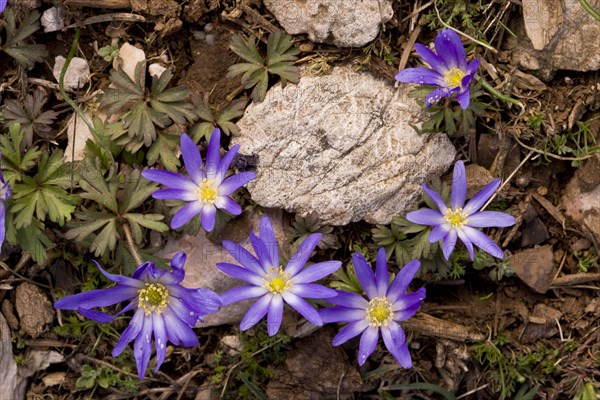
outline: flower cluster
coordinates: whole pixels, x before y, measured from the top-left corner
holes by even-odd
[[[0,13],[2,13],[5,9],[7,5],[8,0],[0,0]]]
[[[6,206],[5,202],[11,195],[11,187],[9,183],[5,181],[5,180],[0,169],[0,251],[5,238],[6,222]],[[0,152],[0,160],[2,156]]]
[[[504,254],[497,244],[476,228],[493,227],[505,227],[514,225],[516,221],[514,217],[505,213],[492,211],[479,211],[489,198],[493,195],[500,185],[501,179],[495,179],[478,193],[465,205],[467,186],[466,173],[463,161],[457,161],[454,167],[452,185],[450,206],[446,205],[440,195],[423,183],[422,188],[433,201],[438,209],[436,210],[425,208],[408,213],[405,218],[414,223],[433,227],[428,238],[431,243],[442,240],[442,253],[447,260],[455,247],[458,238],[464,243],[472,261],[474,258],[474,252],[473,245],[498,258],[504,258]]]
[[[181,136],[180,145],[184,163],[189,177],[168,170],[146,170],[141,173],[145,178],[162,184],[170,188],[156,191],[152,195],[156,199],[188,201],[174,216],[171,222],[171,228],[176,229],[184,225],[197,215],[201,213],[201,221],[203,228],[207,231],[212,231],[216,221],[216,209],[223,209],[234,215],[240,215],[241,207],[228,196],[251,180],[255,178],[255,172],[244,172],[226,177],[227,172],[239,148],[239,145],[234,146],[220,159],[220,129],[215,129],[212,133],[208,148],[205,167],[203,164],[201,156],[196,145],[186,133]]]
[[[436,52],[421,44],[415,44],[415,49],[421,58],[428,64],[430,68],[421,67],[403,69],[394,78],[400,82],[413,83],[438,86],[426,96],[426,103],[427,107],[445,97],[455,96],[462,109],[467,109],[470,103],[470,85],[479,66],[481,60],[475,59],[468,63],[463,45],[457,33],[450,29],[444,29],[438,33],[435,39],[435,46]]]
[[[111,274],[107,272],[96,262],[97,267],[104,276],[118,285],[108,289],[99,289],[65,297],[56,301],[54,305],[56,309],[76,310],[84,316],[101,323],[110,322],[120,315],[128,311],[135,311],[131,320],[112,352],[113,357],[119,356],[130,341],[134,340],[134,354],[140,380],[144,377],[152,351],[152,336],[157,353],[155,374],[166,357],[166,346],[168,342],[185,347],[198,346],[198,339],[192,328],[198,321],[202,321],[205,315],[216,312],[222,304],[220,297],[209,289],[189,289],[182,286],[186,256],[183,252],[178,252],[171,261],[172,271],[158,269],[154,263],[146,262],[139,266],[131,277]],[[129,304],[114,316],[92,309],[110,306],[129,300]]]

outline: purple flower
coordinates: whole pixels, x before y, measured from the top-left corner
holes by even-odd
[[[439,86],[426,96],[426,107],[430,106],[432,102],[436,102],[445,97],[450,97],[456,94],[456,98],[462,109],[468,108],[470,101],[470,92],[469,87],[481,61],[477,58],[467,64],[465,50],[459,37],[452,29],[444,29],[437,34],[435,41],[435,47],[437,54],[422,44],[416,44],[415,49],[419,55],[431,68],[408,68],[399,72],[395,77],[397,81]]]
[[[428,238],[430,243],[442,240],[442,251],[447,260],[455,247],[458,238],[464,243],[472,260],[474,259],[473,245],[498,258],[504,258],[504,254],[497,244],[476,228],[495,227],[505,227],[513,225],[516,221],[514,217],[505,213],[490,211],[478,211],[499,187],[501,180],[495,179],[474,196],[465,206],[466,192],[467,185],[465,168],[462,161],[457,161],[454,167],[451,196],[451,206],[447,207],[440,195],[424,184],[422,186],[424,190],[437,206],[437,210],[425,208],[406,214],[406,219],[417,224],[433,226]]]
[[[8,0],[0,0],[0,13],[2,13],[5,9],[7,5]]]
[[[118,285],[108,289],[99,289],[65,297],[55,302],[54,307],[58,309],[78,310],[83,316],[102,323],[110,322],[125,312],[135,310],[133,317],[112,352],[113,357],[119,356],[129,342],[135,339],[134,346],[134,354],[140,380],[144,377],[152,351],[152,334],[157,352],[155,374],[165,359],[167,342],[186,347],[198,346],[198,339],[192,328],[198,321],[202,321],[205,315],[218,311],[222,301],[217,294],[207,289],[188,289],[180,284],[185,275],[183,268],[186,258],[184,252],[178,252],[171,261],[172,272],[157,268],[154,263],[146,262],[139,266],[131,278],[124,276],[111,274],[102,269],[99,264],[95,263],[104,276]],[[109,306],[126,301],[131,302],[114,316],[92,309],[92,308]]]
[[[4,180],[1,169],[0,170],[0,251],[5,238],[5,228],[6,206],[5,201],[10,197],[12,192],[10,184]],[[0,152],[0,158],[2,156]]]
[[[323,309],[319,312],[324,322],[349,322],[334,338],[332,344],[338,346],[362,333],[359,345],[358,364],[362,365],[375,349],[381,332],[386,347],[403,368],[411,368],[412,363],[405,337],[404,331],[398,322],[407,320],[416,313],[425,297],[425,288],[421,288],[415,292],[406,294],[406,290],[420,266],[420,262],[415,259],[402,268],[390,284],[386,258],[386,252],[384,248],[380,248],[377,255],[376,266],[376,271],[374,275],[371,267],[360,253],[354,253],[352,257],[355,270],[360,283],[366,295],[366,299],[359,294],[343,291],[337,291],[337,296],[327,300],[337,306]]]
[[[230,241],[222,241],[225,248],[242,266],[226,263],[218,263],[217,266],[222,272],[249,283],[249,285],[233,288],[222,294],[223,305],[228,305],[244,300],[258,297],[257,301],[250,307],[240,324],[240,329],[244,331],[255,325],[267,314],[268,336],[274,336],[279,329],[282,321],[284,302],[292,307],[313,324],[320,326],[324,323],[319,314],[304,298],[312,298],[321,299],[336,296],[335,291],[313,282],[323,278],[339,269],[342,263],[338,261],[330,261],[322,262],[303,268],[322,236],[318,232],[307,237],[285,267],[281,266],[277,244],[271,222],[266,216],[260,220],[260,238],[251,233],[250,238],[256,257],[240,245]]]
[[[189,202],[176,213],[171,222],[171,228],[176,229],[184,225],[201,212],[201,222],[204,229],[209,232],[213,230],[216,219],[216,208],[223,209],[234,215],[240,215],[241,208],[229,195],[257,176],[252,172],[243,172],[226,178],[226,174],[233,159],[237,153],[240,145],[235,145],[220,159],[220,129],[215,129],[212,133],[207,154],[206,167],[204,167],[201,156],[195,144],[186,133],[181,136],[180,146],[185,166],[189,177],[174,172],[163,170],[146,170],[141,173],[146,178],[164,185],[170,188],[155,191],[152,196],[156,199],[173,200],[180,200]]]

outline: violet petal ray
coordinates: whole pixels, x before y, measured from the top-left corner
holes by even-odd
[[[434,226],[434,227],[429,234],[428,239],[429,243],[433,243],[437,242],[445,237],[449,232],[452,229],[450,224],[448,223],[442,223],[444,224]]]
[[[334,297],[338,294],[334,290],[319,284],[303,283],[295,284],[288,291],[292,293],[305,298],[324,299]]]
[[[253,255],[242,246],[232,241],[224,240],[222,244],[230,255],[239,263],[245,267],[260,275],[264,274],[266,272],[261,265],[256,257]]]
[[[463,209],[464,212],[468,215],[472,214],[478,211],[485,203],[495,192],[501,183],[501,179],[497,178],[491,182],[487,185],[479,192],[469,200]]]
[[[180,139],[180,147],[184,163],[187,173],[192,179],[197,186],[206,178],[203,168],[201,155],[196,145],[187,134],[183,134]],[[167,183],[165,183],[166,186],[171,186]]]
[[[141,175],[145,178],[171,188],[184,190],[193,191],[197,189],[197,185],[189,178],[182,175],[178,173],[164,170],[149,169],[141,172]]]
[[[477,228],[494,227],[506,227],[514,225],[516,223],[516,219],[511,215],[506,213],[494,211],[480,211],[482,212],[477,212],[470,215],[467,220],[467,225],[471,227]]]
[[[161,315],[157,314],[152,314],[153,322],[153,328],[155,341],[156,355],[156,366],[154,371],[155,375],[164,361],[166,357],[166,353],[167,337],[165,324],[163,319]]]
[[[267,330],[269,336],[274,336],[278,331],[281,325],[282,321],[284,304],[283,299],[281,295],[274,295],[269,308],[267,316]]]
[[[227,152],[223,157],[220,162],[215,178],[217,184],[220,185],[225,178],[228,170],[240,147],[240,145],[233,145]]]
[[[336,290],[338,296],[328,299],[328,302],[341,306],[352,308],[366,309],[368,305],[368,301],[362,296],[354,293],[343,291]]]
[[[442,60],[441,58],[426,46],[418,43],[415,45],[415,49],[418,54],[425,62],[431,66],[431,68],[441,73],[447,70],[446,64]]]
[[[152,318],[149,316],[143,317],[142,330],[137,336],[134,343],[134,357],[136,361],[138,375],[141,381],[143,380],[148,364],[152,350],[151,344],[152,332]]]
[[[332,344],[333,346],[337,346],[342,344],[355,337],[362,333],[369,326],[367,321],[363,319],[363,320],[352,322],[342,328],[334,338],[333,337]]]
[[[358,362],[359,366],[363,365],[368,357],[373,353],[377,345],[379,337],[379,327],[367,327],[363,333],[362,333],[359,345],[358,358]]]
[[[376,261],[376,271],[375,275],[376,279],[377,297],[385,297],[388,289],[389,281],[389,273],[387,265],[387,257],[385,248],[381,247],[378,251]]]
[[[392,303],[392,311],[394,312],[403,310],[411,308],[415,305],[419,305],[425,299],[426,291],[423,287],[412,293],[405,294],[405,290],[400,297],[392,302],[389,297],[388,296],[388,300]]]
[[[102,268],[99,263],[94,260],[92,261],[103,275],[108,279],[120,285],[136,288],[137,289],[141,288],[145,285],[136,279],[130,277],[119,275],[109,273]]]
[[[399,72],[395,75],[395,79],[401,82],[440,86],[445,85],[444,77],[438,72],[428,68],[420,67],[416,68],[408,68],[403,70]]]
[[[233,215],[238,215],[242,213],[241,206],[232,199],[228,197],[224,196],[219,196],[215,201],[214,205],[218,208],[226,211]]]
[[[260,298],[250,307],[240,323],[240,330],[244,331],[250,328],[255,325],[265,316],[268,311],[273,295],[269,293],[265,295]]]
[[[316,263],[302,270],[297,274],[289,280],[293,283],[308,283],[316,281],[321,279],[331,274],[336,271],[341,267],[342,263],[339,261],[326,261],[324,262]]]
[[[393,304],[405,293],[410,283],[413,279],[417,272],[420,267],[420,263],[416,258],[404,266],[396,275],[389,287],[386,296],[388,301]]]
[[[387,349],[403,368],[408,369],[412,367],[412,362],[403,330],[397,323],[390,323],[386,328],[382,328],[382,338]]]
[[[324,323],[341,322],[350,322],[362,320],[366,319],[366,310],[362,309],[350,308],[338,306],[326,308],[319,310],[319,312]]]
[[[457,228],[459,229],[456,229],[459,239],[462,241],[466,248],[470,257],[471,261],[475,260],[474,259],[474,252],[473,245],[471,241],[465,233],[463,229],[461,228]]]
[[[241,267],[234,264],[226,263],[216,263],[217,268],[226,274],[238,279],[248,282],[256,286],[262,286],[264,282],[263,277],[258,275],[252,271]]]
[[[468,238],[478,247],[482,250],[498,258],[502,259],[504,258],[504,254],[501,248],[492,240],[480,231],[471,227],[465,226],[463,229]]]
[[[130,287],[117,286],[109,289],[97,289],[61,298],[54,303],[54,309],[76,310],[79,308],[91,309],[92,308],[110,306],[136,297],[138,289]]]
[[[444,201],[440,195],[435,191],[428,186],[427,184],[423,183],[421,186],[426,193],[435,204],[438,208],[440,215],[444,215],[447,211],[447,207]],[[443,221],[443,216],[441,221],[442,223]]]
[[[444,256],[446,260],[448,260],[456,245],[457,239],[457,233],[455,229],[453,229],[447,234],[442,241],[442,251]]]
[[[209,142],[208,147],[206,159],[206,171],[207,179],[215,179],[220,166],[220,143],[221,133],[219,129],[215,128],[212,132]]]
[[[469,107],[470,101],[470,90],[468,87],[466,88],[460,92],[456,98],[457,101],[460,105],[463,110],[465,110]]]
[[[202,210],[202,204],[196,201],[187,204],[182,207],[174,216],[171,222],[171,229],[177,229],[189,222],[193,218],[199,214]]]
[[[310,235],[301,243],[296,252],[290,259],[286,265],[285,272],[293,276],[297,274],[302,268],[306,263],[317,245],[320,241],[323,235],[319,233],[315,233]]]
[[[214,228],[216,221],[216,207],[211,204],[204,204],[202,208],[201,215],[201,222],[202,226],[207,232],[211,232]]]
[[[190,190],[182,189],[160,189],[153,192],[152,197],[159,200],[175,200],[190,201],[194,201],[198,200],[198,195]]]
[[[404,309],[396,311],[393,313],[393,320],[396,321],[405,321],[413,317],[419,309],[422,303],[422,300],[420,300],[405,309]]]
[[[262,296],[268,293],[268,290],[260,286],[251,286],[247,285],[245,286],[241,286],[235,287],[225,292],[221,296],[223,303],[223,307],[241,301]]]
[[[418,210],[410,212],[406,214],[406,219],[411,222],[416,224],[425,225],[437,225],[441,224],[445,222],[443,216],[440,211],[427,208],[423,208]]]
[[[270,259],[270,253],[265,245],[261,239],[254,234],[254,232],[251,232],[249,237],[252,245],[259,261],[263,269],[268,272],[269,268],[274,267],[278,267],[273,265]]]
[[[169,313],[162,313],[163,316],[167,333],[167,337],[173,342],[170,338],[175,337],[178,342],[184,347],[193,347],[199,344],[197,336],[191,328],[181,320],[173,314]]]
[[[468,63],[466,70],[466,72],[468,75],[472,75],[476,73],[480,65],[480,61],[482,61],[478,58],[477,58]]]
[[[273,227],[269,218],[267,217],[262,217],[260,220],[260,239],[264,244],[267,249],[271,261],[271,265],[276,267],[280,265],[278,246]]]
[[[323,322],[318,312],[306,301],[301,297],[294,294],[288,291],[282,293],[283,298],[287,304],[288,304],[293,308],[305,318],[313,324],[318,326],[322,326]]]
[[[358,253],[352,253],[352,259],[353,265],[359,281],[368,298],[371,299],[377,296],[377,291],[374,274],[370,266],[362,254]]]
[[[231,176],[226,178],[221,184],[218,189],[220,195],[224,196],[229,195],[237,190],[252,180],[256,178],[256,173],[250,171],[246,171]]]
[[[452,182],[451,189],[451,206],[453,210],[455,210],[463,207],[465,203],[466,197],[467,187],[467,183],[466,172],[463,161],[457,161],[454,166]]]
[[[449,97],[452,93],[453,92],[449,89],[445,87],[438,87],[430,92],[430,93],[426,95],[425,101],[426,107],[430,107],[432,103],[436,103],[440,100],[445,97]]]

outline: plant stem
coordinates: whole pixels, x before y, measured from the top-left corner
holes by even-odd
[[[142,264],[144,262],[143,261],[139,253],[135,244],[128,223],[123,223],[122,228],[125,234],[127,243],[131,254],[134,258],[138,266]]]
[[[483,79],[480,76],[476,75],[475,78],[490,94],[507,103],[509,103],[519,107],[523,112],[525,109],[524,105],[519,101],[501,93],[489,84]]]

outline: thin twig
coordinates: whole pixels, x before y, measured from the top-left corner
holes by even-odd
[[[134,242],[130,229],[127,223],[122,224],[122,228],[125,234],[127,243],[131,254],[134,258],[138,266],[142,264],[143,262],[141,257]]]
[[[521,146],[529,150],[548,157],[560,160],[567,161],[582,161],[594,157],[599,152],[595,152],[582,157],[565,157],[543,151],[532,147],[527,145],[520,141],[516,135],[513,135],[513,137],[517,142]]]
[[[513,177],[516,173],[529,159],[532,155],[534,153],[530,151],[527,155],[521,162],[513,171],[496,191],[484,205],[481,209],[481,211],[485,210],[485,209],[495,198],[498,192],[500,192],[504,187]]]

